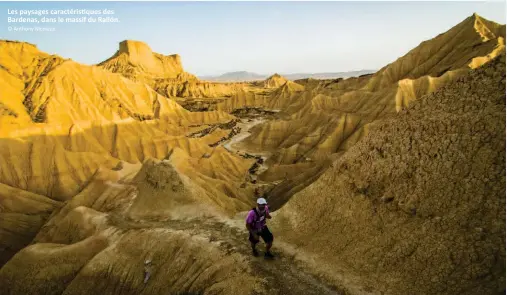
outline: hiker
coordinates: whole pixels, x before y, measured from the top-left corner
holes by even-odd
[[[269,214],[269,210],[267,205],[267,201],[263,198],[257,198],[257,207],[252,208],[248,213],[246,220],[246,227],[249,232],[249,241],[251,242],[252,252],[254,256],[260,255],[256,249],[256,244],[259,243],[259,239],[261,236],[266,244],[265,258],[273,258],[274,256],[270,251],[272,246],[273,238],[272,234],[266,225],[266,219],[271,219],[271,215]]]

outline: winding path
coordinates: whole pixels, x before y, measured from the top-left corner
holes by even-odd
[[[299,266],[293,257],[274,247],[273,252],[277,257],[273,260],[267,260],[262,257],[252,257],[246,229],[242,230],[234,225],[230,225],[214,219],[194,219],[189,221],[175,220],[162,221],[138,220],[125,219],[123,216],[110,216],[111,225],[124,229],[165,228],[184,231],[193,235],[201,235],[208,236],[211,241],[219,241],[222,249],[229,254],[233,252],[244,255],[254,272],[264,279],[264,289],[268,294],[279,295],[342,295],[346,293],[341,291],[321,280]],[[262,246],[258,248],[263,250]]]

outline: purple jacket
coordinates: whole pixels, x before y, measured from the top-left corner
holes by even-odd
[[[258,213],[260,215],[259,218],[254,210],[255,209],[250,210],[246,218],[246,223],[254,226],[252,227],[257,231],[261,231],[261,230],[266,224],[266,217],[269,213],[269,209],[268,206],[266,206],[264,214]]]

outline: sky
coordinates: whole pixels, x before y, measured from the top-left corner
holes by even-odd
[[[154,52],[167,55],[176,53],[180,55],[185,71],[198,75],[217,75],[233,71],[248,71],[262,74],[281,73],[300,73],[335,72],[368,69],[376,70],[395,60],[422,42],[448,30],[475,12],[489,20],[504,24],[506,11],[505,1],[483,1],[479,2],[0,2],[0,9],[4,14],[4,21],[0,29],[0,39],[24,41],[36,44],[41,51],[62,56],[86,64],[98,63],[110,57],[118,48],[118,43],[126,39],[142,41],[148,44]],[[30,24],[8,23],[8,17],[21,17],[17,15],[9,15],[9,10],[68,9],[105,9],[114,10],[114,15],[108,15],[119,19],[120,23],[82,23]],[[55,28],[55,32],[9,32],[8,27],[30,27],[38,26]]]

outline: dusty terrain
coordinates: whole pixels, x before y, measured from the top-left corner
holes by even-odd
[[[448,31],[428,40],[376,73],[353,78],[290,80],[276,73],[262,81],[239,83],[206,82],[184,71],[179,55],[156,54],[144,42],[127,40],[120,43],[118,51],[98,65],[86,66],[67,58],[38,51],[36,45],[15,41],[0,40],[0,288],[3,294],[357,294],[505,294],[505,27],[474,14]],[[272,209],[276,260],[268,261],[251,256],[242,219],[260,194],[265,194]]]

